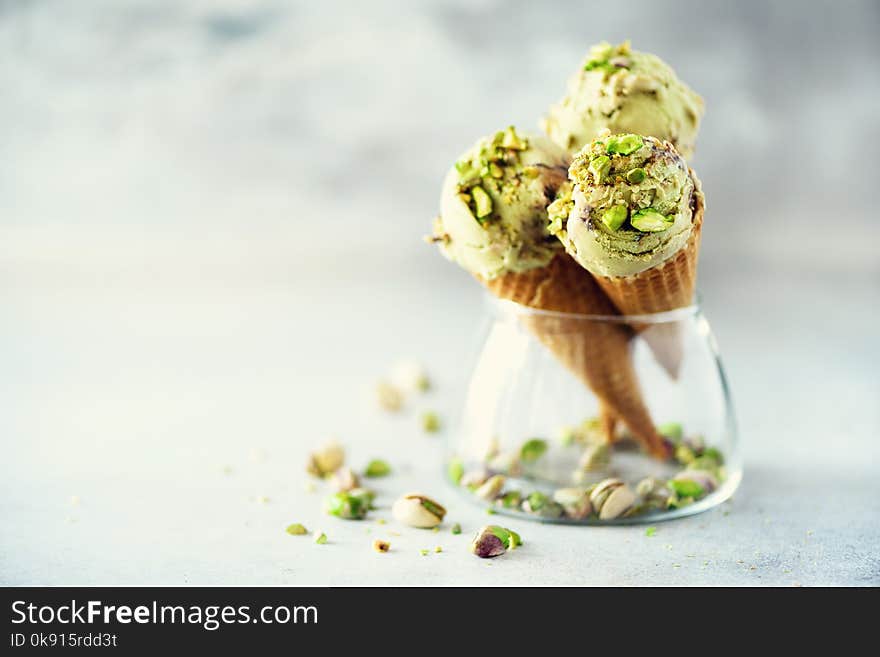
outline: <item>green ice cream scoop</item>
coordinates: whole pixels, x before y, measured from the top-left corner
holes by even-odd
[[[435,221],[433,238],[445,256],[473,274],[488,280],[509,272],[519,272],[546,265],[563,249],[558,240],[547,231],[547,208],[566,179],[570,157],[567,152],[544,136],[519,134],[512,126],[479,141],[458,159],[445,178],[441,198],[441,214]]]
[[[704,104],[702,98],[678,79],[674,71],[655,55],[631,50],[629,42],[614,46],[604,42],[593,47],[579,71],[570,78],[566,95],[550,109],[542,124],[544,131],[557,143],[573,153],[595,138],[605,129],[613,133],[633,133],[653,136],[672,142],[684,157],[692,156]]]
[[[655,138],[633,134],[603,135],[584,147],[575,157],[569,169],[569,183],[561,187],[556,200],[548,208],[550,232],[558,237],[570,255],[594,275],[615,277],[633,275],[663,262],[685,245],[693,230],[695,194],[699,193],[699,182],[672,144]]]

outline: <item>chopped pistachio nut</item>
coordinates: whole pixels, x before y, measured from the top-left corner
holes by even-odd
[[[480,186],[476,186],[470,189],[474,204],[474,214],[478,221],[487,217],[491,214],[493,207],[493,203],[491,198],[485,190]]]
[[[521,507],[525,512],[548,518],[559,518],[564,512],[562,506],[543,493],[537,491],[532,493],[522,502]]]
[[[389,542],[380,539],[376,539],[373,543],[373,549],[377,552],[381,553],[385,553],[389,552],[391,546]]]
[[[609,208],[602,213],[601,220],[610,230],[617,231],[626,221],[628,214],[627,205],[619,204]]]
[[[474,493],[477,497],[487,501],[492,501],[500,494],[506,482],[506,476],[498,474],[491,477],[477,489]]]
[[[461,459],[454,457],[449,461],[447,468],[447,475],[450,481],[455,485],[459,485],[461,482],[464,475],[464,467]]]
[[[649,537],[653,537],[656,533],[657,528],[655,526],[651,526],[647,528],[646,527],[645,535]]]
[[[522,540],[518,534],[508,529],[495,525],[489,525],[480,529],[473,538],[470,548],[472,553],[481,558],[490,558],[502,555],[508,550],[512,550],[522,544]]]
[[[424,431],[430,433],[436,432],[441,428],[441,423],[438,415],[432,411],[425,411],[422,416],[422,426]]]
[[[646,176],[646,171],[642,168],[635,168],[626,173],[626,179],[629,183],[633,184],[637,184],[645,180]]]
[[[588,171],[593,174],[594,179],[597,184],[600,184],[610,171],[611,167],[611,162],[610,157],[603,155],[591,159],[588,167]]]
[[[547,441],[539,438],[534,438],[525,442],[520,449],[520,459],[524,462],[533,462],[539,459],[546,451],[548,447]]]
[[[645,209],[639,210],[634,212],[630,220],[631,225],[638,230],[642,232],[658,232],[666,230],[674,223],[675,216],[666,216],[650,207]]]
[[[427,555],[431,552],[427,549],[422,549],[421,548],[420,553],[422,556],[429,556]]]
[[[633,134],[626,134],[610,137],[606,142],[606,151],[611,154],[630,155],[642,147],[644,143],[640,136]]]
[[[440,504],[421,494],[408,494],[399,498],[392,507],[392,513],[397,521],[413,527],[424,528],[433,528],[441,523],[447,511]]]
[[[443,551],[441,546],[436,546],[434,550],[435,553],[442,553]]]
[[[403,407],[403,396],[399,389],[386,381],[380,381],[376,386],[375,390],[377,403],[381,409],[390,412],[397,412]]]
[[[372,494],[362,489],[353,489],[353,490],[339,492],[327,498],[325,505],[325,509],[328,514],[347,519],[361,519],[365,517],[370,509],[372,501]]]
[[[345,455],[343,447],[334,440],[324,445],[310,455],[307,464],[306,469],[308,473],[316,477],[324,478],[332,474],[344,464]]]
[[[343,466],[336,471],[333,476],[333,483],[338,491],[342,492],[351,490],[359,487],[359,479],[356,473],[349,467]]]
[[[451,529],[451,533],[455,535],[461,534],[462,528],[461,530],[461,526],[459,523],[455,523],[452,527]]]
[[[391,473],[391,468],[389,464],[383,460],[379,459],[375,459],[370,461],[364,471],[364,475],[369,478],[374,478],[385,477]]]
[[[293,535],[304,535],[309,534],[307,530],[302,524],[298,523],[293,523],[286,528],[286,533]]]
[[[316,536],[315,541],[316,544],[322,545],[327,543],[328,539],[326,534],[322,532],[321,532]]]

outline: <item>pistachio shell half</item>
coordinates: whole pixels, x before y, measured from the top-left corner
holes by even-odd
[[[397,521],[409,526],[420,528],[431,528],[440,525],[447,511],[441,505],[424,495],[413,493],[402,496],[392,505],[392,514]]]

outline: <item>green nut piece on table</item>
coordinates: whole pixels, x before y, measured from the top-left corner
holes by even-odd
[[[608,478],[596,484],[590,495],[590,502],[601,520],[609,520],[617,518],[623,515],[633,507],[637,501],[636,494],[622,480],[615,478]]]
[[[472,553],[481,558],[491,558],[499,556],[523,544],[519,535],[511,530],[495,525],[487,525],[478,531],[471,542],[470,549]]]
[[[328,542],[328,538],[326,534],[322,532],[318,533],[315,539],[315,543],[321,545],[325,544]]]
[[[520,449],[520,458],[523,462],[530,463],[536,461],[547,451],[548,445],[546,440],[538,438],[534,438],[525,442]]]
[[[416,493],[411,493],[398,498],[392,506],[392,514],[397,521],[408,526],[419,528],[432,528],[438,526],[442,521],[446,513],[445,508],[426,496]]]
[[[366,489],[356,488],[349,491],[341,491],[327,498],[325,505],[326,513],[345,519],[361,519],[365,517],[371,508],[374,494]]]
[[[373,478],[385,477],[391,473],[391,466],[386,462],[379,459],[375,459],[370,461],[365,469],[364,474],[366,477]]]
[[[438,415],[432,411],[426,411],[422,416],[422,427],[425,432],[430,433],[436,433],[441,427],[441,423]]]
[[[459,535],[462,531],[461,526],[459,523],[455,523],[452,527],[451,529],[451,533],[455,535]]]
[[[286,533],[293,535],[307,535],[308,531],[302,524],[298,523],[293,523],[286,528]]]

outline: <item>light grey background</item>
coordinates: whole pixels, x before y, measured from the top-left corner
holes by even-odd
[[[0,2],[0,436],[4,453],[0,492],[0,583],[591,584],[880,584],[880,384],[877,376],[880,290],[874,152],[880,136],[880,5],[869,2],[383,3],[134,1]],[[640,529],[577,529],[520,525],[528,548],[488,565],[464,554],[465,537],[404,532],[389,555],[374,555],[368,542],[393,527],[335,522],[320,515],[318,494],[304,494],[301,462],[309,448],[331,434],[343,439],[357,465],[374,455],[389,458],[401,474],[381,485],[386,503],[405,488],[422,487],[443,500],[469,533],[486,518],[453,498],[437,473],[441,442],[418,433],[417,411],[429,405],[448,417],[454,410],[481,309],[479,286],[419,241],[437,208],[438,184],[451,161],[478,136],[510,123],[533,128],[593,41],[626,39],[665,58],[706,100],[707,112],[693,164],[703,180],[709,204],[700,267],[703,299],[726,359],[745,442],[747,479],[726,510],[661,526],[651,539]],[[435,394],[392,421],[369,409],[369,386],[401,356],[425,360],[438,384]],[[284,535],[283,526],[296,520],[328,531],[330,546]],[[423,558],[417,550],[437,543],[447,551]]]

